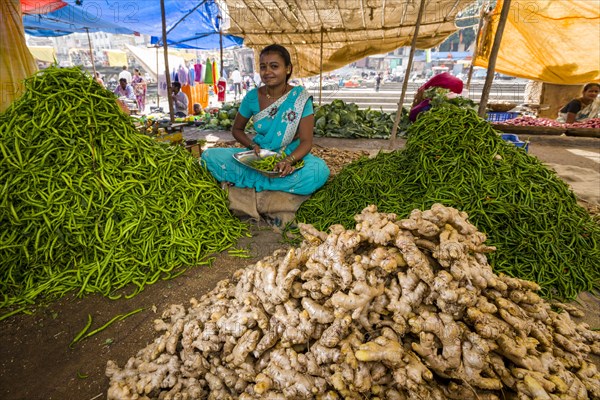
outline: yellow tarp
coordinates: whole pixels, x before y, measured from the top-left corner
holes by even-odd
[[[43,62],[50,63],[54,63],[56,60],[56,53],[54,47],[50,46],[29,46],[28,48],[35,59]]]
[[[600,81],[600,0],[530,0],[522,2],[512,0],[496,63],[495,71],[509,75],[556,84],[581,84]],[[478,43],[478,53],[473,64],[487,69],[489,56],[502,7],[503,0],[498,0],[497,5],[484,29]]]
[[[13,100],[19,97],[23,91],[23,80],[32,75],[38,70],[34,59],[27,47],[25,38],[21,12],[21,6],[19,0],[7,0],[0,2],[0,112],[5,110],[11,104]]]
[[[196,60],[198,57],[194,54],[186,51],[169,49],[169,54],[172,55],[182,58],[183,58],[186,62]]]
[[[244,44],[257,52],[267,45],[277,43],[285,46],[291,52],[295,78],[320,74],[321,33],[323,29],[323,72],[331,71],[370,55],[386,53],[399,47],[411,44],[418,13],[420,1],[407,0],[225,0],[229,25],[227,32],[244,38]],[[474,2],[473,0],[430,0],[426,3],[416,47],[422,49],[436,46],[457,30],[454,21],[458,12]]]
[[[127,60],[127,56],[125,52],[120,50],[106,50],[105,49],[108,60],[109,66],[118,67],[127,66],[128,64]]]

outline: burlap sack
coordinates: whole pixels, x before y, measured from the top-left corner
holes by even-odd
[[[277,191],[265,191],[257,192],[252,188],[224,187],[228,190],[229,208],[233,214],[239,217],[252,219],[257,222],[261,220],[267,221],[271,225],[281,228],[293,220],[296,212],[302,203],[307,200],[310,196],[303,196]]]

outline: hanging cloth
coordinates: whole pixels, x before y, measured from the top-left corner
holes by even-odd
[[[164,74],[159,74],[158,79],[158,95],[162,97],[166,97],[168,94],[166,75],[163,73]]]
[[[202,74],[202,64],[198,63],[194,65],[195,75],[195,81],[197,82],[201,82],[203,81]]]
[[[182,86],[186,85],[189,83],[188,80],[188,73],[187,69],[184,65],[180,65],[177,72],[179,82],[180,82]]]
[[[4,111],[15,99],[19,98],[24,91],[23,79],[32,76],[37,70],[37,65],[31,53],[27,47],[26,42],[21,11],[21,4],[19,0],[10,0],[0,5],[0,19],[2,22],[0,25],[0,54],[0,111]]]
[[[194,86],[195,84],[195,69],[193,66],[188,69],[188,82],[190,86]]]
[[[217,68],[216,61],[213,61],[212,65],[213,83],[214,93],[218,93],[218,86],[217,88],[218,82],[218,78],[219,80]]]
[[[208,58],[206,64],[205,68],[204,83],[206,84],[213,85],[214,83],[212,69],[212,65],[209,59]]]

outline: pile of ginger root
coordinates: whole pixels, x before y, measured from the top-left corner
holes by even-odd
[[[591,359],[591,353],[600,354],[600,334],[571,319],[572,306],[562,305],[562,310],[537,296],[537,283],[494,274],[485,255],[495,249],[484,244],[486,236],[469,223],[467,214],[435,203],[429,211],[414,210],[407,219],[398,219],[395,214],[379,213],[372,204],[355,217],[356,227],[352,230],[333,224],[327,234],[303,223],[299,227],[304,239],[299,248],[281,249],[253,265],[243,268],[198,300],[191,299],[189,308],[173,304],[154,325],[160,336],[121,367],[109,360],[105,371],[110,380],[107,399],[323,399],[479,399],[577,399],[600,398],[600,374]]]

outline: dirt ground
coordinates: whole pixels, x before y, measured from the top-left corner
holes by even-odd
[[[252,264],[281,247],[286,247],[280,235],[263,223],[252,227],[252,238],[241,239],[236,248],[250,248],[251,258],[244,259],[230,256],[225,253],[218,255],[212,267],[192,268],[174,280],[162,281],[147,287],[142,293],[130,300],[112,300],[96,295],[83,298],[68,297],[45,307],[40,307],[34,315],[17,315],[0,322],[0,398],[4,400],[86,400],[105,399],[109,382],[104,373],[107,360],[114,360],[121,366],[132,356],[155,338],[152,322],[171,304],[188,304],[191,297],[199,297],[213,288],[218,281],[228,278],[237,269]],[[591,174],[600,172],[600,140],[583,138],[531,137],[529,152],[545,162],[586,168]],[[361,140],[346,140],[317,138],[316,145],[326,148],[333,147],[348,150],[365,150],[372,154],[389,146],[388,141]],[[89,313],[93,318],[92,329],[100,326],[118,314],[122,314],[140,308],[144,310],[69,348],[72,338],[85,326]],[[581,307],[588,312],[586,319],[592,327],[600,328],[600,301],[589,294],[581,294]],[[212,135],[219,140],[230,140],[228,134]],[[394,147],[403,147],[404,141],[399,139]],[[568,149],[579,149],[575,154]],[[192,134],[200,139],[202,134]]]

